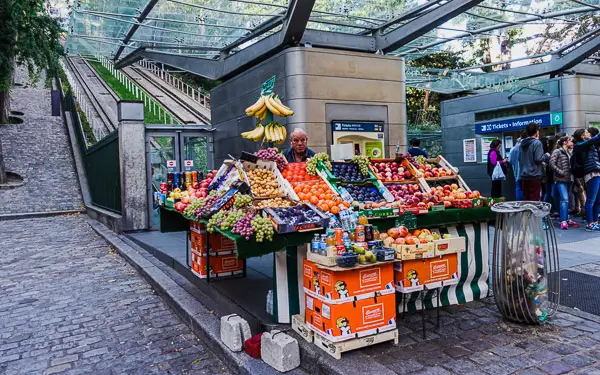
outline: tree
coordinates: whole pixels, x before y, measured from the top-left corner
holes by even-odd
[[[58,69],[58,57],[63,54],[63,49],[60,43],[61,29],[58,21],[50,16],[47,9],[45,0],[0,0],[0,59],[0,124],[8,123],[8,116],[10,112],[10,86],[12,85],[15,63],[26,66],[29,72],[30,78],[33,82],[38,81],[42,71],[46,70],[48,74],[54,76]],[[0,184],[6,183],[7,179],[0,146]]]
[[[433,91],[411,87],[407,87],[406,92],[406,102],[408,122],[410,127],[418,126],[433,130],[433,128],[439,129],[441,122],[440,104],[442,100],[451,99],[454,95],[446,95]],[[441,51],[406,61],[408,66],[416,68],[444,70],[447,69],[456,69],[468,67],[469,63],[464,60],[461,53],[453,52]]]

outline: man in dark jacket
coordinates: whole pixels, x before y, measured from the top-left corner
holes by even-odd
[[[282,153],[289,163],[298,162],[304,162],[315,155],[314,151],[307,147],[307,133],[303,129],[297,128],[291,133],[290,137],[291,147]]]
[[[532,122],[527,125],[526,130],[528,137],[521,142],[520,147],[519,164],[520,178],[523,195],[524,200],[539,201],[541,197],[541,188],[543,172],[541,163],[545,161],[545,156],[542,143],[539,140],[539,125]]]

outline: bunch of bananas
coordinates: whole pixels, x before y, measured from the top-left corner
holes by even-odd
[[[287,132],[285,127],[277,123],[270,123],[265,127],[264,134],[264,142],[270,142],[276,144],[280,144],[284,142],[287,136]]]
[[[260,120],[264,120],[267,116],[267,111],[269,111],[275,115],[282,117],[292,116],[294,113],[291,109],[283,104],[278,97],[273,94],[268,95],[261,95],[259,99],[251,106],[246,109],[246,114],[249,116],[255,116]]]
[[[243,138],[251,140],[255,142],[259,141],[265,134],[265,127],[260,123],[259,123],[254,130],[248,131],[240,134]]]

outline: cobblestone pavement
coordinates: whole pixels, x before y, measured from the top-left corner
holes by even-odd
[[[43,88],[44,80],[43,76],[37,87],[29,87],[27,72],[22,68],[18,68],[15,75],[15,81],[25,86],[11,88],[11,110],[24,112],[23,124],[0,125],[0,134],[5,164],[8,170],[23,176],[25,184],[17,188],[6,190],[0,190],[0,214],[8,214],[32,212],[42,212],[80,209],[83,205],[66,128],[61,117],[51,117],[50,90]]]
[[[80,374],[87,373],[110,374],[227,374],[226,368],[166,306],[159,296],[155,295],[148,284],[90,228],[84,215],[76,215],[24,220],[0,221],[0,340],[0,374],[52,374],[57,373]]]
[[[435,317],[433,310],[427,312],[427,339],[423,340],[421,334],[421,313],[407,315],[405,319],[399,319],[400,344],[397,348],[389,344],[382,344],[363,350],[374,361],[379,362],[398,374],[430,374],[435,375],[462,374],[488,374],[493,375],[516,374],[528,375],[557,374],[579,374],[600,375],[600,324],[559,311],[550,324],[532,327],[508,322],[502,319],[492,298],[459,306],[444,307],[440,312],[440,328],[435,328]]]

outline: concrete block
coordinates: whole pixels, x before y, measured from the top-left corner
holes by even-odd
[[[300,359],[299,346],[297,340],[279,330],[272,330],[274,331],[263,333],[261,340],[261,356],[263,361],[278,371],[282,372],[286,372],[300,366]]]
[[[247,321],[236,314],[233,314],[221,317],[220,333],[222,342],[231,350],[235,352],[238,352],[242,350],[245,341],[251,338],[251,331]]]

